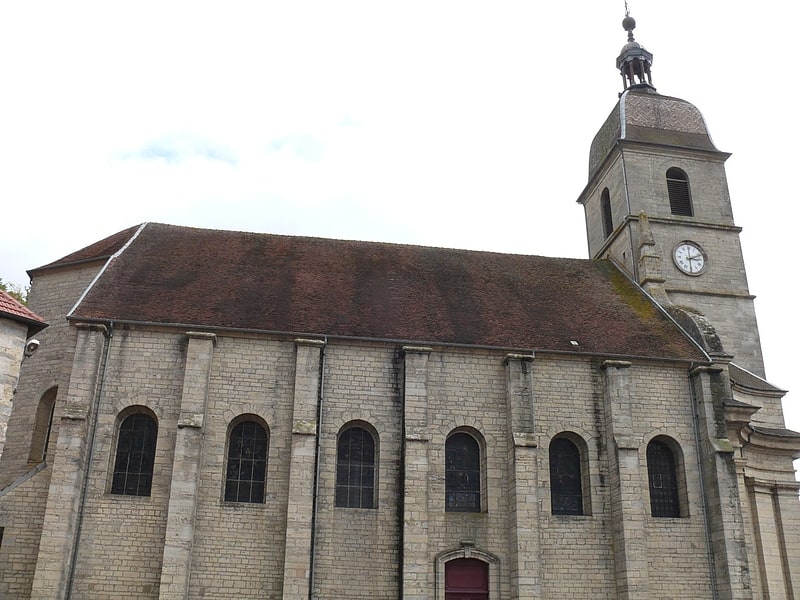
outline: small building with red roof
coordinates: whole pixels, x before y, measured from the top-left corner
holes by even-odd
[[[0,457],[2,454],[5,442],[7,421],[11,411],[11,403],[17,381],[20,365],[24,355],[27,340],[47,326],[41,318],[5,291],[0,290]]]

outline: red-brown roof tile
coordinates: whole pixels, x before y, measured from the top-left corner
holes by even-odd
[[[638,356],[698,360],[704,356],[660,310],[608,261],[568,259],[389,244],[197,229],[149,223],[108,267],[74,312],[74,318],[158,323],[210,328],[227,328],[404,341],[592,353],[597,355]]]
[[[139,226],[135,226],[114,234],[84,248],[43,266],[27,271],[31,277],[44,270],[49,269],[94,261],[105,260],[121,249],[132,237],[135,232],[139,229]]]
[[[47,323],[41,318],[6,292],[0,290],[0,318],[4,318],[24,324],[28,327],[28,338],[48,326]]]

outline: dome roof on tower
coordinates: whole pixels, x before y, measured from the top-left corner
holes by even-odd
[[[618,102],[592,142],[589,163],[589,178],[592,178],[619,140],[623,140],[698,150],[718,151],[711,138],[702,115],[694,105],[682,99],[660,95],[647,90],[628,90],[622,94]]]
[[[638,51],[645,50],[643,46],[638,42],[634,40],[627,43],[623,46],[620,52],[620,56],[625,55],[634,51]]]

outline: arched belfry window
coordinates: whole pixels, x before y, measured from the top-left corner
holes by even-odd
[[[123,418],[119,426],[117,440],[117,448],[111,486],[111,493],[116,494],[140,496],[150,496],[151,490],[158,428],[155,418],[143,410],[130,414]]]
[[[446,469],[445,476],[446,498],[445,507],[446,511],[461,512],[481,512],[481,451],[479,442],[469,433],[460,431],[451,434],[446,440],[445,449],[445,457]]]
[[[335,499],[335,506],[347,508],[359,508],[368,509],[375,508],[376,454],[376,441],[372,433],[365,427],[357,425],[347,426],[340,433],[337,443],[337,461]]]
[[[226,468],[226,474],[224,498],[225,502],[264,503],[268,447],[268,434],[266,428],[254,417],[250,418],[246,416],[233,425],[229,432]]]
[[[681,517],[679,490],[679,478],[678,465],[675,454],[668,444],[657,439],[650,442],[647,447],[647,463],[651,510],[652,517]]]
[[[584,515],[583,478],[582,459],[579,447],[567,437],[561,436],[553,439],[550,444],[549,454],[551,489],[551,512],[555,515]]]
[[[671,212],[673,215],[686,216],[693,216],[692,204],[688,176],[683,170],[674,167],[667,170],[666,175],[666,180]]]
[[[613,231],[613,221],[611,208],[610,195],[608,188],[604,188],[601,194],[601,208],[602,218],[604,237],[606,238],[610,236]]]

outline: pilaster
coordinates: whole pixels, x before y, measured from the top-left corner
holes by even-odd
[[[104,326],[79,324],[77,328],[76,346],[65,404],[61,420],[45,513],[43,527],[31,594],[33,600],[60,600],[67,597],[71,581],[71,571],[77,549],[84,492],[92,449],[93,423],[96,413],[107,330]]]
[[[427,409],[427,373],[430,348],[406,346],[403,350],[404,356],[403,382],[404,462],[403,516],[402,597],[406,600],[430,600],[432,563],[429,559],[428,530],[429,437]]]
[[[797,561],[800,556],[800,501],[798,501],[798,493],[800,489],[800,483],[791,483],[775,484],[774,489],[774,505],[778,518],[779,542],[782,548],[782,566],[785,579],[787,598],[795,598],[800,597],[800,570],[797,566]]]
[[[308,597],[311,583],[312,553],[312,540],[315,499],[315,471],[316,461],[318,412],[322,355],[325,344],[320,340],[296,339],[296,355],[288,497],[283,586],[283,598],[292,599]]]
[[[509,521],[511,599],[517,599],[541,597],[541,579],[539,504],[537,494],[538,485],[537,446],[534,429],[533,355],[509,354],[504,361],[506,369],[506,395],[509,429],[508,433],[510,474],[507,491],[508,503],[511,510]]]
[[[769,482],[755,480],[748,478],[748,485],[754,517],[756,541],[762,576],[762,590],[764,597],[773,600],[781,600],[795,598],[791,593],[791,577],[788,572],[784,575],[784,560],[785,556],[780,518],[779,496],[774,486]],[[792,556],[791,560],[796,560],[796,556]]]
[[[732,396],[724,367],[714,365],[694,368],[690,374],[698,428],[700,458],[706,509],[706,517],[711,546],[718,597],[723,600],[752,598],[750,567],[747,556],[746,540],[741,514],[742,506],[739,495],[736,466],[733,458],[734,448],[728,438],[724,415],[724,399]]]
[[[630,361],[607,361],[603,363],[606,431],[606,444],[609,466],[610,507],[617,594],[620,600],[645,600],[650,598],[648,578],[647,551],[644,522],[645,513],[642,486],[642,478],[639,449],[640,440],[634,437],[631,408],[631,386],[629,373]]]
[[[205,415],[207,402],[209,380],[216,336],[210,333],[187,332],[188,341],[179,419],[176,436],[174,464],[172,475],[159,593],[160,600],[188,598],[195,524],[195,517],[198,492]]]
[[[754,519],[756,514],[753,506],[751,506],[752,500],[748,491],[748,485],[749,479],[746,474],[748,462],[747,458],[743,457],[739,446],[734,443],[736,450],[734,456],[734,463],[736,470],[737,484],[741,507],[742,522],[744,530],[747,559],[750,569],[750,583],[754,590],[761,589],[761,578],[759,564],[759,546],[756,540],[756,530]]]

